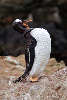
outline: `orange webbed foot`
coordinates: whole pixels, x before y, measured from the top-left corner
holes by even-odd
[[[36,76],[32,76],[31,78],[30,76],[30,81],[33,82],[37,82],[39,78]]]

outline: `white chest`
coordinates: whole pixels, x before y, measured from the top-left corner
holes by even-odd
[[[31,76],[37,73],[38,74],[44,70],[46,65],[47,64],[50,57],[51,49],[51,39],[49,33],[48,34],[47,30],[39,28],[35,28],[35,29],[31,31],[31,35],[36,39],[37,43],[36,47],[35,48],[35,57],[34,61],[31,72],[30,73]]]

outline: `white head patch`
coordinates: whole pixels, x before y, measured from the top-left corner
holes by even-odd
[[[21,22],[21,23],[23,22],[19,19],[17,19],[13,22]]]

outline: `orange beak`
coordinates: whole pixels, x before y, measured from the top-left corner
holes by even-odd
[[[28,24],[29,22],[33,22],[32,21],[31,19],[27,20],[24,20],[23,25],[24,26],[28,29],[30,28]]]

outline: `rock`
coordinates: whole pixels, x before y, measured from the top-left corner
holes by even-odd
[[[9,80],[8,85],[9,89],[4,90],[0,91],[0,93],[2,96],[2,100],[8,100],[6,99],[13,100],[66,100],[67,98],[67,68],[64,68],[60,70],[49,76],[43,77],[45,76],[41,77],[39,81],[34,83],[29,82],[29,80],[26,81],[28,82],[23,83],[23,82],[15,84],[14,84],[11,82],[12,80],[13,79]]]
[[[63,69],[59,71],[58,71],[52,75],[48,77],[45,77],[42,79],[37,83],[32,83],[32,87],[31,85],[27,93],[24,95],[22,100],[66,100],[67,96],[66,92],[67,94],[67,83],[66,85],[67,81],[67,68],[65,68]]]
[[[3,26],[1,30],[0,28],[0,56],[9,56],[7,55],[11,56],[9,55],[13,56],[17,56],[21,54],[23,54],[24,50],[24,46],[25,48],[24,43],[25,39],[24,39],[23,35],[17,32],[13,29],[12,25],[9,25],[5,27],[3,29]]]
[[[5,60],[10,63],[13,64],[18,65],[22,65],[20,63],[13,58],[9,56],[6,56]]]
[[[9,56],[6,58],[11,58],[9,59],[8,60],[12,59],[10,60],[13,62],[14,60],[18,62],[20,62],[18,63],[22,65],[22,66],[17,68],[17,66],[21,66],[19,65],[17,65],[14,63],[10,63],[10,61],[6,61],[5,59],[6,57],[0,57],[0,66],[2,67],[0,71],[0,100],[63,100],[61,99],[66,100],[67,84],[66,85],[67,81],[67,68],[63,68],[66,66],[62,63],[64,62],[59,63],[58,64],[54,58],[50,59],[49,64],[46,66],[45,73],[42,73],[42,77],[40,78],[38,82],[32,83],[27,79],[27,81],[23,83],[24,82],[20,82],[16,84],[13,83],[13,79],[14,80],[18,77],[23,74],[25,67],[24,69],[25,64],[24,59],[24,55],[20,55],[22,56],[16,57]],[[60,71],[57,71],[58,70]],[[66,99],[63,99],[64,98]]]
[[[51,40],[51,57],[55,57],[57,61],[65,60],[64,61],[67,66],[67,31],[65,31],[62,24],[52,23],[50,23],[43,26],[48,30],[49,34],[50,32]]]

